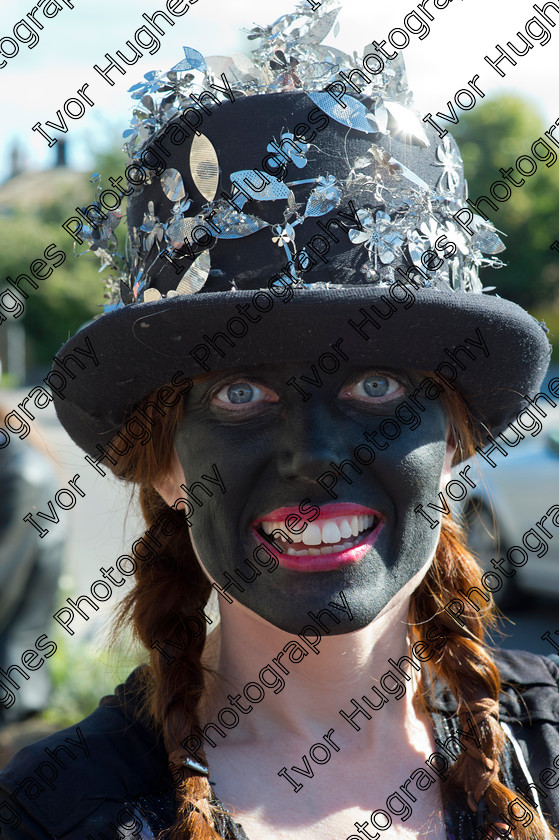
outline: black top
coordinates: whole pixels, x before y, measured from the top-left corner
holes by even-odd
[[[0,826],[2,840],[48,840],[110,840],[114,838],[152,840],[161,829],[171,825],[175,818],[174,790],[161,737],[139,712],[140,690],[136,670],[113,694],[102,699],[98,708],[78,725],[54,734],[20,751],[0,773]],[[503,684],[500,702],[501,720],[508,725],[519,744],[538,792],[543,811],[555,828],[559,825],[559,658],[514,651],[500,651],[496,657]],[[457,798],[447,805],[447,834],[449,839],[474,837],[475,818],[466,806],[465,799]],[[436,685],[436,701],[439,711],[432,716],[439,739],[453,729],[455,702],[442,686]],[[503,763],[506,783],[524,793],[528,781],[509,741]],[[227,815],[218,827],[223,838],[246,839],[243,829]]]

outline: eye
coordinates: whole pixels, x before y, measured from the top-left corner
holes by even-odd
[[[243,382],[244,383],[236,383],[227,387],[226,395],[228,400],[232,403],[237,404],[242,404],[251,402],[255,393],[255,392],[251,385]]]
[[[341,397],[376,403],[387,401],[401,395],[404,389],[402,384],[394,378],[383,372],[370,372],[343,390]]]
[[[245,407],[265,402],[273,402],[277,401],[277,397],[271,389],[265,388],[244,380],[240,380],[229,383],[221,388],[211,400],[214,405],[232,410],[241,410]]]

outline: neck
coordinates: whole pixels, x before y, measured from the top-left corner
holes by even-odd
[[[219,710],[236,708],[240,723],[226,733],[228,744],[267,741],[277,736],[309,739],[309,744],[316,742],[331,728],[342,731],[347,740],[354,738],[365,750],[382,741],[395,725],[411,733],[419,720],[412,701],[420,672],[401,656],[409,656],[408,627],[409,594],[399,593],[400,597],[389,604],[370,625],[354,632],[335,635],[325,629],[314,649],[297,636],[280,630],[237,603],[222,611],[220,628],[208,645],[206,661],[216,672],[215,677],[208,680],[204,701],[199,711],[200,727],[211,721],[217,724]],[[374,710],[365,703],[364,696],[374,705]],[[228,714],[224,719],[227,723],[234,718]]]

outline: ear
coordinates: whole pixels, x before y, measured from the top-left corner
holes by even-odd
[[[153,484],[154,488],[169,506],[172,507],[175,501],[183,495],[179,485],[185,482],[185,475],[175,447],[174,449],[173,460],[169,471],[164,478],[160,479]]]
[[[456,450],[456,446],[452,438],[448,438],[446,445],[446,450],[440,484],[440,490],[443,491],[447,484],[451,479],[451,473],[452,461]]]

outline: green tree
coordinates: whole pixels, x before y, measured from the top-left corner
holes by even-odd
[[[472,111],[461,116],[460,123],[451,130],[463,154],[470,199],[475,200],[482,195],[490,196],[490,187],[495,180],[505,181],[499,170],[513,169],[513,177],[519,181],[524,177],[526,183],[518,188],[507,182],[512,192],[511,197],[494,211],[484,202],[481,207],[498,229],[507,235],[502,237],[507,247],[501,258],[508,266],[497,273],[487,269],[482,276],[484,284],[497,286],[498,293],[530,309],[545,307],[551,313],[550,305],[559,297],[559,255],[549,247],[559,236],[557,208],[559,201],[559,162],[556,155],[557,149],[545,136],[545,126],[539,113],[530,103],[516,96],[508,95],[479,103]],[[529,155],[537,165],[537,171],[531,176],[520,176],[514,164],[521,155]],[[553,151],[547,162],[536,160],[531,147],[538,138],[543,138]],[[545,147],[541,144],[536,148],[541,157],[546,157]],[[529,170],[527,161],[520,165]]]
[[[66,219],[76,214],[75,208],[90,204],[96,200],[95,186],[89,180],[90,175],[62,168],[19,175],[0,187],[0,289],[6,286],[6,277],[16,278],[21,274],[29,275],[32,261],[43,257],[44,249],[53,243],[66,254],[66,261],[43,281],[39,281],[39,290],[31,289],[24,281],[22,286],[29,294],[24,313],[18,320],[25,328],[29,367],[50,367],[53,355],[57,353],[64,341],[84,323],[103,312],[104,274],[99,274],[99,261],[91,253],[75,259],[73,239],[61,226]],[[124,154],[116,149],[97,155],[95,169],[101,173],[103,186],[109,186],[108,178],[123,175],[126,163]],[[124,223],[116,230],[121,248],[124,243]],[[77,254],[85,251],[87,246],[76,245]],[[126,207],[124,201],[121,208],[124,216]]]

